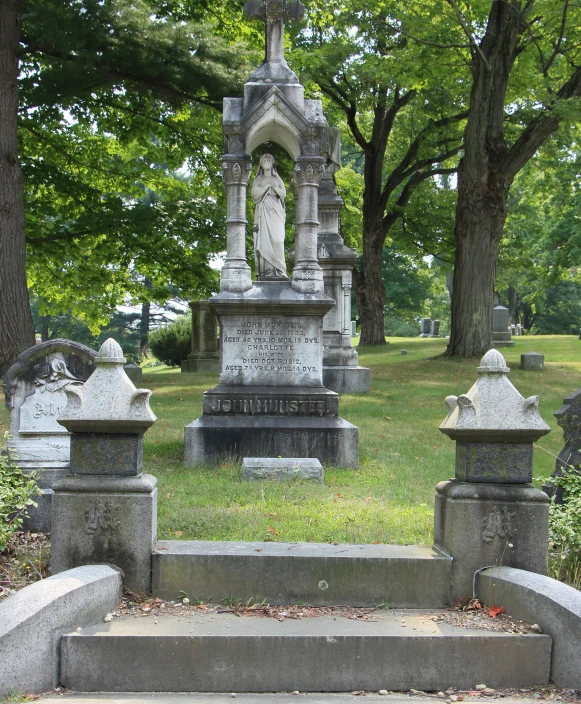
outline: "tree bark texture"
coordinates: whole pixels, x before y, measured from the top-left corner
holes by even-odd
[[[2,377],[19,353],[36,343],[26,279],[25,217],[24,209],[23,176],[18,157],[17,125],[18,103],[18,54],[20,33],[18,8],[20,3],[15,0],[0,0],[0,7],[0,375]]]
[[[468,357],[480,356],[492,347],[492,312],[499,244],[506,217],[509,190],[515,176],[559,125],[562,119],[554,110],[554,105],[542,112],[523,129],[519,138],[510,147],[505,138],[505,100],[508,81],[519,50],[519,40],[528,27],[528,17],[532,2],[493,0],[485,33],[479,45],[474,44],[471,67],[473,80],[468,117],[464,135],[464,155],[458,168],[458,196],[455,227],[456,255],[453,287],[451,336],[447,351],[449,356]],[[581,94],[581,69],[577,69],[557,93],[555,103]]]

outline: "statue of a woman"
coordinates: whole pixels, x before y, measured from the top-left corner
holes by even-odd
[[[286,277],[286,268],[284,252],[285,226],[286,215],[284,201],[286,197],[286,188],[277,172],[274,157],[270,154],[264,154],[260,159],[258,172],[254,180],[252,190],[252,197],[256,204],[254,222],[254,246],[257,274],[262,278],[270,278]]]

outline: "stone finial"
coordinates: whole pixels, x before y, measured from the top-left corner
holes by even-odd
[[[532,442],[549,432],[550,428],[540,416],[538,409],[539,397],[535,396],[524,399],[506,376],[510,370],[502,354],[498,350],[492,349],[484,355],[477,370],[480,378],[467,393],[460,396],[449,396],[445,399],[449,409],[447,417],[440,426],[440,431],[455,440],[478,442]]]
[[[137,389],[126,374],[123,367],[126,361],[121,348],[115,340],[111,338],[103,343],[95,360],[96,370],[82,387],[72,386],[66,388],[67,398],[67,405],[57,421],[71,432],[92,433],[90,432],[131,434],[145,432],[157,419],[149,405],[150,390]]]

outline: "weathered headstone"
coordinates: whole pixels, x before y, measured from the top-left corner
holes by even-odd
[[[435,338],[441,337],[440,336],[439,332],[440,326],[440,321],[436,319],[431,321],[430,336],[430,337]]]
[[[284,20],[303,12],[300,3],[276,3],[254,0],[244,6],[248,16],[266,22],[266,59],[245,84],[243,98],[225,98],[223,125],[228,152],[222,158],[223,178],[227,193],[227,254],[221,273],[220,293],[210,299],[210,309],[220,320],[221,371],[219,385],[204,393],[203,416],[185,427],[185,461],[189,466],[219,463],[225,457],[313,457],[335,466],[354,467],[358,465],[358,429],[338,416],[339,396],[323,386],[324,317],[337,303],[324,292],[324,274],[318,260],[319,187],[329,159],[329,129],[319,100],[305,100],[303,87],[284,59]],[[296,191],[294,267],[289,281],[278,240],[285,214],[281,206],[287,187],[275,171],[273,161],[262,156],[253,180],[252,194],[256,207],[254,243],[255,257],[261,264],[256,282],[252,281],[246,258],[246,193],[252,174],[251,153],[267,141],[278,142],[294,158],[293,187]],[[277,244],[270,252],[262,229],[271,227],[277,234]],[[343,317],[340,335],[350,343],[350,331],[346,325]],[[266,198],[272,207],[263,208]]]
[[[409,352],[405,349],[401,349],[400,351],[400,355],[407,355],[408,353]]]
[[[533,351],[525,353],[520,356],[520,368],[524,370],[535,371],[540,371],[544,370],[544,355]]]
[[[192,325],[191,352],[186,360],[181,362],[181,371],[186,373],[195,372],[219,372],[219,355],[217,331],[218,324],[215,314],[211,311],[208,300],[189,302],[192,313]]]
[[[9,432],[12,437],[10,444],[15,463],[26,472],[36,472],[41,493],[35,500],[38,504],[38,508],[30,507],[24,528],[35,532],[50,532],[51,503],[54,483],[68,472],[70,452],[70,437],[66,429],[57,422],[58,415],[67,404],[65,389],[72,385],[80,386],[88,379],[94,369],[95,352],[84,345],[64,339],[56,339],[38,344],[22,353],[6,373],[4,380],[5,403],[10,412]]]
[[[157,480],[152,475],[143,474],[143,434],[157,420],[149,405],[150,390],[136,388],[124,372],[123,366],[125,362],[120,346],[110,338],[101,347],[95,360],[96,370],[83,387],[67,386],[68,403],[59,416],[59,422],[71,432],[71,458],[70,473],[55,484],[52,513],[51,556],[51,572],[55,574],[80,565],[94,563],[111,563],[123,569],[125,589],[149,592],[151,580],[151,555],[156,536]]]
[[[142,368],[138,365],[133,363],[127,363],[124,367],[125,372],[132,382],[136,385],[142,383],[143,377],[143,372]]]
[[[509,312],[508,308],[498,305],[493,310],[493,345],[495,348],[510,347],[514,346],[514,344],[509,326]]]
[[[431,326],[431,318],[422,318],[420,322],[420,337],[426,338],[430,336]]]
[[[551,430],[538,413],[538,396],[523,398],[506,376],[509,370],[501,353],[490,349],[484,356],[478,369],[480,378],[465,395],[447,397],[448,415],[440,427],[441,431],[456,441],[456,464],[455,479],[438,483],[435,507],[435,547],[452,557],[452,598],[471,597],[474,572],[486,566],[498,565],[515,567],[546,575],[546,559],[548,543],[548,496],[532,486],[532,443]]]
[[[517,334],[518,336],[522,336],[523,334],[523,327],[521,324],[517,324]]]
[[[310,458],[244,458],[242,464],[242,477],[247,480],[262,481],[268,480],[287,481],[295,479],[311,480],[321,482],[325,481],[323,468],[319,460]]]
[[[357,330],[357,322],[355,321],[351,321],[351,336],[354,337],[358,335]]]

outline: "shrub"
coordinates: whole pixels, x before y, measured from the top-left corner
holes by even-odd
[[[182,360],[187,358],[191,350],[191,340],[192,328],[191,315],[185,315],[177,318],[172,322],[165,326],[161,327],[154,331],[149,336],[149,346],[156,358],[169,366],[179,366]]]
[[[419,337],[419,323],[414,323],[389,316],[384,317],[384,333],[386,336],[397,337]]]
[[[576,588],[581,589],[581,473],[574,467],[569,472],[565,472],[562,477],[551,477],[551,482],[562,487],[564,491],[564,504],[558,504],[552,503],[550,507],[549,530],[549,573],[551,577],[567,583]]]
[[[0,453],[0,553],[4,551],[11,536],[21,528],[24,518],[27,514],[27,510],[29,505],[38,506],[32,497],[39,493],[36,481],[36,475],[28,475],[15,465],[8,450],[9,446],[8,442],[9,436],[5,434],[5,444]]]

